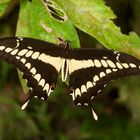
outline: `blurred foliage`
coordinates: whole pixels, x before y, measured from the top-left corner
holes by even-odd
[[[85,109],[73,106],[70,95],[68,95],[67,86],[58,81],[59,86],[57,87],[57,91],[51,95],[46,103],[35,99],[31,101],[27,110],[21,112],[20,107],[26,96],[23,92],[19,84],[18,76],[16,74],[16,70],[12,67],[1,61],[0,66],[0,140],[48,140],[56,140],[54,139],[63,140],[108,140],[117,139],[126,140],[140,140],[140,109],[139,111],[140,103],[140,77],[130,77],[115,81],[109,84],[101,94],[93,101],[96,111],[99,116],[99,119],[96,123],[86,107]],[[19,11],[19,1],[17,0],[11,1],[7,9],[1,5],[8,1],[4,0],[0,0],[0,15],[4,14],[0,20],[0,37],[13,36],[16,28],[16,35],[32,37],[56,43],[56,39],[58,36],[62,38],[71,40],[73,47],[79,47],[79,39],[82,47],[101,47],[102,44],[109,48],[117,49],[131,53],[136,56],[140,56],[138,51],[140,46],[138,36],[134,33],[127,35],[132,29],[140,35],[140,27],[139,29],[140,21],[140,2],[136,0],[132,1],[126,0],[106,0],[107,7],[103,1],[104,0],[89,0],[88,2],[69,0],[61,2],[59,0],[55,0],[55,7],[58,7],[57,12],[68,16],[69,18],[66,22],[60,23],[56,18],[52,18],[43,2],[39,0],[32,0],[32,3],[28,0],[21,0]],[[46,26],[54,30],[49,34],[46,30]],[[126,39],[132,46],[127,46],[127,43],[123,43]],[[90,15],[94,20],[89,19]],[[17,29],[16,27],[17,19],[18,20]],[[119,17],[114,20],[115,16]],[[62,12],[60,6],[64,10]],[[120,30],[116,25],[120,26]],[[100,35],[96,33],[100,31]],[[112,12],[111,7],[115,13]],[[83,20],[83,14],[85,14]]]
[[[0,16],[4,13],[5,9],[6,9],[9,2],[9,0],[0,0]]]

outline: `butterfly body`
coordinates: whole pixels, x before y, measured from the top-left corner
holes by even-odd
[[[78,49],[74,48],[71,48],[69,41],[65,41],[58,45],[51,43],[35,39],[18,37],[12,37],[10,38],[6,38],[0,39],[0,58],[13,65],[20,70],[23,74],[23,78],[27,80],[27,85],[32,89],[30,97],[26,101],[22,108],[23,110],[27,106],[28,102],[34,97],[39,97],[38,98],[46,100],[50,94],[54,91],[57,81],[59,73],[60,74],[62,81],[68,81],[69,85],[69,94],[71,95],[72,99],[76,105],[83,105],[87,106],[92,107],[91,101],[106,85],[109,81],[126,76],[135,75],[140,75],[140,61],[134,57],[127,54],[105,49],[82,48]],[[92,108],[92,113],[97,120],[97,117],[95,113]]]

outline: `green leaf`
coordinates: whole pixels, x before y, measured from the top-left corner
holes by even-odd
[[[0,16],[2,16],[2,15],[7,7],[7,6],[9,2],[9,0],[0,0]]]
[[[58,43],[57,40],[58,37],[66,40],[70,40],[72,43],[72,47],[78,47],[80,46],[78,36],[76,31],[71,21],[68,19],[64,22],[57,21],[54,17],[52,17],[48,10],[47,6],[40,0],[35,0],[30,3],[28,0],[21,0],[20,11],[18,23],[17,27],[17,31],[16,35],[19,36],[26,36],[40,39],[45,40],[51,42]],[[51,31],[47,31],[47,29],[49,30]],[[62,10],[61,8],[60,10]]]
[[[76,30],[74,26],[70,20],[61,8],[55,3],[53,3],[53,9],[60,11],[61,11],[62,14],[65,15],[66,20],[63,22],[52,16],[49,10],[47,5],[41,0],[35,0],[31,2],[30,2],[27,0],[21,0],[20,7],[20,12],[18,21],[17,28],[16,36],[23,36],[40,39],[43,40],[50,42],[58,43],[57,39],[58,37],[63,39],[65,40],[69,40],[71,41],[72,47],[79,47],[80,45],[78,37]],[[25,80],[22,79],[20,74],[19,75],[21,82],[22,86],[25,92],[27,93],[28,89],[26,85],[26,84]]]
[[[133,32],[128,35],[122,34],[119,27],[118,27],[113,23],[112,19],[116,18],[116,17],[113,13],[110,8],[106,6],[103,0],[90,0],[86,1],[76,0],[69,0],[65,1],[59,0],[53,0],[56,2],[62,7],[73,23],[73,24],[81,30],[89,34],[94,37],[102,44],[106,47],[110,49],[118,50],[124,52],[129,53],[136,56],[140,58],[140,39],[137,34]]]
[[[16,36],[25,36],[30,37],[31,36],[30,33],[29,25],[29,21],[30,17],[29,19],[30,6],[30,2],[27,0],[21,0],[20,5],[20,11],[17,25]]]
[[[61,22],[56,19],[57,18],[52,17],[48,9],[48,8],[47,4],[44,3],[39,0],[34,0],[31,5],[30,8],[30,25],[33,38],[34,37],[35,37],[48,41],[56,43],[58,43],[57,40],[58,37],[66,40],[70,40],[72,43],[72,47],[80,47],[77,33],[71,21],[70,21],[68,17],[65,22]],[[64,12],[59,6],[54,3],[53,2],[54,9],[57,8],[57,9],[62,11],[62,13],[66,16]]]
[[[0,0],[0,4],[2,4],[10,1],[11,0]]]

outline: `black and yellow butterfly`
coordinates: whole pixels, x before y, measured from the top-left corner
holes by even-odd
[[[107,50],[88,48],[82,48],[78,49],[74,48],[71,48],[69,41],[66,41],[62,44],[58,45],[43,41],[29,38],[16,37],[4,38],[0,39],[0,58],[5,61],[13,65],[20,70],[23,74],[23,78],[27,80],[27,85],[32,89],[29,97],[21,108],[24,109],[32,98],[35,97],[46,100],[50,94],[50,93],[54,91],[59,73],[61,74],[62,81],[68,80],[69,86],[69,93],[72,97],[72,99],[76,105],[89,106],[91,109],[94,117],[97,121],[98,118],[94,111],[92,106],[91,101],[105,86],[111,80],[126,76],[135,75],[140,74],[140,61],[134,57],[127,54],[114,51],[106,49]]]

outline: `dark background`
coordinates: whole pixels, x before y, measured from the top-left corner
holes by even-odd
[[[130,77],[115,81],[109,84],[105,89],[93,102],[94,107],[100,119],[96,122],[92,117],[89,110],[74,106],[71,100],[70,96],[67,96],[67,89],[66,85],[60,84],[60,86],[65,88],[59,88],[61,94],[54,94],[49,98],[47,102],[36,100],[37,99],[32,100],[28,107],[24,112],[20,110],[21,105],[26,98],[26,94],[24,94],[19,81],[16,69],[4,62],[0,60],[0,140],[53,140],[57,139],[64,140],[111,140],[113,139],[118,140],[139,140],[140,138],[140,77]],[[114,12],[118,18],[114,20],[115,24],[121,28],[122,33],[127,34],[132,31],[134,31],[140,35],[140,0],[106,0],[106,4],[111,7]],[[18,0],[13,0],[10,5],[0,20],[0,37],[13,36],[15,35],[19,9],[19,4]],[[81,46],[92,47],[93,45],[97,46],[101,43],[98,42],[92,37],[84,33],[77,29],[81,42]]]

